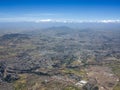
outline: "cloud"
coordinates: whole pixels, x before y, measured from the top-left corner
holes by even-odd
[[[23,17],[16,17],[14,18],[0,18],[0,22],[21,22],[28,21],[26,22],[35,21],[29,18]]]
[[[69,20],[57,19],[42,19],[34,21],[37,23],[44,22],[50,22],[63,23],[69,23],[73,22]]]
[[[99,20],[101,21],[96,21],[99,23],[120,23],[120,20]]]
[[[44,22],[56,22],[60,23],[58,22],[63,23],[120,23],[120,20],[72,20],[68,19],[70,20],[66,20],[56,19],[58,20],[50,19],[41,19],[43,20],[38,20],[34,21],[37,23]]]
[[[25,17],[16,17],[12,18],[0,18],[0,22],[32,22],[39,23],[44,22],[45,23],[49,22],[56,23],[120,23],[120,22],[119,18],[118,20],[82,20],[68,19],[41,19],[37,18]]]
[[[35,20],[36,23],[43,22],[52,22],[54,20],[48,19],[42,19],[40,20]]]

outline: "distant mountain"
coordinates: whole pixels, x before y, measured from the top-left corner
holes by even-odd
[[[65,23],[55,22],[57,23],[51,22],[43,22],[45,23],[41,22],[39,23],[31,22],[0,22],[0,31],[5,30],[10,31],[8,30],[17,31],[22,31],[29,30],[29,31],[34,29],[35,30],[39,30],[47,28],[51,29],[53,28],[56,29],[54,28],[58,29],[56,27],[62,28],[63,29],[67,29],[67,27],[78,29],[88,29],[86,28],[97,30],[119,30],[120,26],[120,23]],[[51,28],[49,27],[53,27]],[[62,26],[64,27],[61,27]]]

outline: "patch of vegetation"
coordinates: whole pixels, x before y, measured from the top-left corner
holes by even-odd
[[[120,90],[120,82],[118,82],[118,83],[114,88],[113,90]]]
[[[70,74],[74,74],[74,75],[82,77],[82,79],[87,80],[86,73],[87,72],[83,69],[79,70],[81,69],[72,69],[66,68],[62,70],[63,73]]]
[[[13,84],[15,90],[27,90],[26,83],[28,82],[26,81],[27,75],[25,74],[21,74],[20,77],[20,79],[14,82],[14,86]]]
[[[63,89],[64,90],[82,90],[80,88],[73,86],[68,86]]]

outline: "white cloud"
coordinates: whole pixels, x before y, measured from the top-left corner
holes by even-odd
[[[99,20],[101,21],[96,21],[99,23],[120,23],[120,20]]]
[[[54,20],[48,19],[42,19],[40,20],[35,20],[36,23],[43,22],[52,22]]]
[[[120,20],[69,20],[71,19],[67,20],[59,20],[47,19],[44,19],[40,20],[36,20],[35,22],[39,23],[40,22],[55,22],[68,23],[120,23]]]
[[[36,23],[45,22],[50,22],[63,23],[73,23],[75,21],[69,20],[57,19],[42,19],[38,20],[35,20]]]
[[[26,22],[33,22],[37,23],[44,22],[50,22],[63,23],[120,23],[120,22],[119,18],[118,20],[81,20],[67,19],[40,19],[36,18],[24,17],[17,17],[13,18],[0,18],[0,22],[23,22],[21,21]]]

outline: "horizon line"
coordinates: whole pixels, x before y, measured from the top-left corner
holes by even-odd
[[[77,19],[79,20],[69,19],[32,19],[34,18],[30,19],[27,19],[23,17],[24,18],[0,18],[0,22],[28,22],[41,23],[51,23],[49,22],[54,23],[120,23],[120,19],[108,19],[94,20],[81,20]]]

